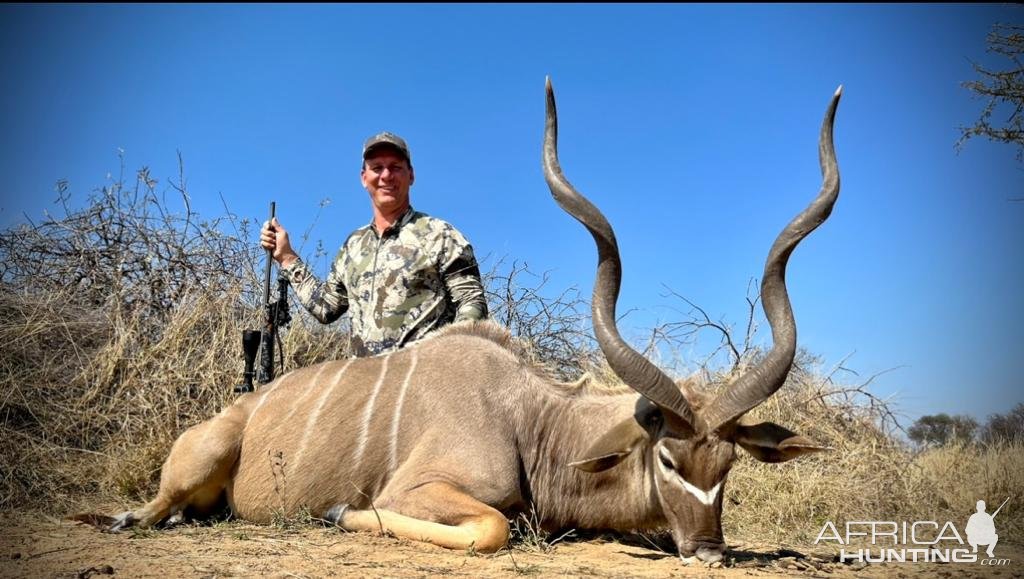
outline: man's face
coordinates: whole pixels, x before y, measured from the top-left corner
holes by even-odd
[[[414,179],[414,173],[405,158],[395,151],[384,149],[365,159],[361,173],[361,182],[370,195],[372,204],[383,214],[388,215],[405,210],[409,204],[409,191]]]

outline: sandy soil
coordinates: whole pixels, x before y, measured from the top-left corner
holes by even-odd
[[[189,524],[166,530],[131,531],[118,534],[104,533],[86,525],[36,515],[5,513],[0,524],[0,577],[45,577],[80,578],[113,575],[124,577],[439,577],[801,577],[1024,577],[1024,547],[1000,544],[996,555],[1010,560],[1004,567],[985,567],[978,564],[847,564],[835,562],[833,552],[813,549],[791,550],[750,542],[732,542],[723,567],[683,566],[677,557],[640,537],[611,538],[607,537],[571,538],[546,547],[522,541],[494,555],[450,551],[429,545],[364,533],[345,533],[337,529],[297,524],[262,526],[236,521],[207,524]]]

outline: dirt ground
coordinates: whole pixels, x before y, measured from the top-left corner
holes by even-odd
[[[787,549],[750,542],[731,541],[724,567],[684,566],[676,555],[641,537],[571,537],[551,545],[519,541],[510,548],[491,555],[451,551],[424,544],[364,533],[346,533],[337,529],[295,524],[262,526],[236,521],[207,524],[189,524],[170,529],[103,533],[87,525],[36,515],[5,513],[0,524],[0,577],[101,578],[106,575],[126,577],[279,577],[615,577],[902,577],[1024,577],[1024,547],[1000,544],[996,554],[1008,564],[997,567],[975,564],[891,563],[866,565],[838,563],[833,552],[808,545],[807,549]]]

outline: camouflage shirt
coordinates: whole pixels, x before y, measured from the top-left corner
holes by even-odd
[[[352,329],[352,351],[358,356],[375,355],[397,349],[452,321],[486,318],[487,310],[479,269],[470,244],[462,234],[448,223],[410,208],[398,221],[379,235],[372,223],[353,232],[337,253],[326,281],[321,283],[300,259],[282,270],[282,275],[290,281],[302,305],[322,323],[331,323],[349,310]]]

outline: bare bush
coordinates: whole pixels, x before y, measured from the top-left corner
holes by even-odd
[[[583,370],[599,365],[600,355],[595,341],[591,335],[589,317],[589,304],[575,287],[564,289],[554,296],[545,295],[550,280],[547,272],[539,275],[530,271],[527,265],[514,261],[506,270],[504,259],[500,259],[483,277],[490,318],[509,329],[512,334],[527,343],[536,361],[549,366],[561,379],[570,380],[577,379]]]
[[[230,217],[203,222],[192,209],[184,177],[183,163],[179,156],[179,180],[158,194],[157,183],[145,166],[137,171],[131,183],[124,181],[124,160],[121,156],[121,175],[110,184],[92,192],[85,209],[74,211],[69,208],[70,192],[68,184],[63,181],[57,183],[58,200],[64,214],[47,215],[40,224],[28,223],[7,232],[0,240],[0,278],[6,287],[35,292],[70,292],[68,298],[86,307],[114,308],[121,313],[160,317],[180,303],[185,293],[196,284],[204,285],[211,293],[228,292],[247,285],[253,290],[257,279],[253,266],[257,248],[241,240],[248,237],[249,221]],[[172,212],[166,199],[168,189],[183,203],[184,213]],[[223,233],[220,228],[228,221],[241,231],[234,235]],[[246,276],[250,284],[240,283]]]
[[[250,221],[228,216],[210,221],[201,220],[191,208],[183,171],[162,190],[145,167],[126,185],[123,157],[120,177],[90,195],[83,209],[71,209],[69,185],[58,182],[60,213],[6,231],[0,238],[0,317],[0,339],[6,345],[0,354],[0,379],[5,394],[0,403],[0,434],[11,443],[0,447],[0,506],[45,504],[56,509],[87,496],[106,495],[139,498],[151,491],[171,443],[184,429],[212,415],[231,400],[242,370],[240,329],[259,326],[259,284],[255,266],[262,253],[250,238]],[[344,338],[298,316],[295,330],[284,336],[289,366],[304,365],[345,354]],[[173,212],[166,195],[181,201],[182,211]]]

